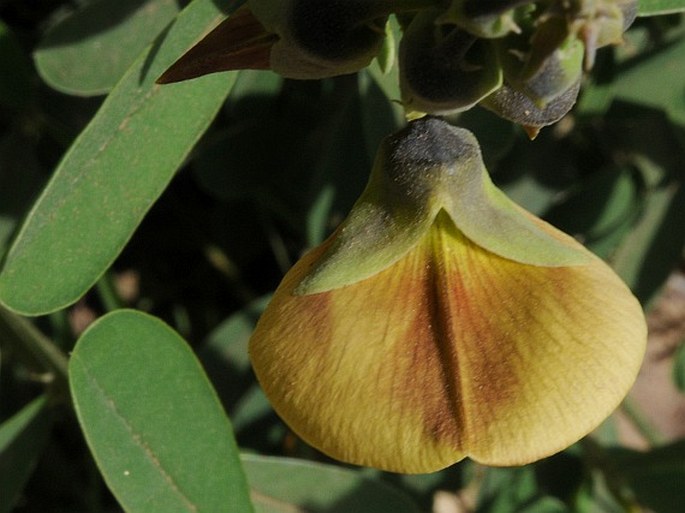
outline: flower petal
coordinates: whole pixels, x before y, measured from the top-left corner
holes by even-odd
[[[492,465],[524,464],[557,452],[593,430],[619,403],[635,379],[644,350],[646,330],[640,305],[608,266],[575,243],[590,258],[590,264],[565,267],[541,267],[515,262],[481,248],[463,235],[443,210],[417,246],[383,272],[349,286],[317,294],[295,296],[294,289],[333,242],[333,238],[308,254],[288,273],[259,322],[249,346],[255,373],[279,415],[305,440],[336,459],[406,473],[435,471],[468,456]],[[541,228],[557,237],[556,230],[539,221]]]

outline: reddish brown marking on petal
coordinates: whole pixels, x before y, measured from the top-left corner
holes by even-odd
[[[514,392],[517,388],[517,378],[509,361],[508,346],[514,345],[501,316],[502,302],[508,298],[497,295],[497,291],[483,274],[483,250],[458,233],[450,219],[441,219],[441,232],[435,234],[433,257],[432,302],[434,306],[433,323],[445,376],[453,380],[450,388],[452,401],[460,405],[460,424],[465,436],[471,439],[478,436],[484,427],[479,424],[484,411],[493,412],[514,399]],[[445,255],[459,245],[463,248],[457,252]],[[488,258],[500,258],[487,253]]]

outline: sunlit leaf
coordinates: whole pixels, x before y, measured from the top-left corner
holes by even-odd
[[[127,512],[136,513],[204,512],[209,513],[248,513],[252,510],[231,427],[211,386],[189,346],[174,331],[157,319],[136,311],[120,310],[101,318],[82,335],[73,351],[69,372],[74,405],[88,444],[109,487]]]
[[[180,84],[161,86],[154,83],[157,76],[203,32],[224,17],[213,0],[196,0],[180,15],[172,28],[153,49],[144,52],[109,96],[93,120],[71,147],[32,210],[9,252],[0,276],[0,301],[13,310],[28,314],[38,314],[57,310],[77,300],[96,281],[122,249],[145,214],[164,189],[215,115],[232,86],[234,76],[222,74]]]

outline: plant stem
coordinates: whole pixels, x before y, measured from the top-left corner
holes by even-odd
[[[6,339],[15,349],[18,353],[27,355],[47,371],[51,373],[58,386],[66,387],[68,378],[67,374],[68,358],[53,342],[46,337],[28,320],[0,306],[0,333],[4,334]]]
[[[113,282],[113,276],[111,271],[107,271],[98,281],[96,284],[96,289],[106,311],[109,312],[122,308],[124,306],[119,297]]]

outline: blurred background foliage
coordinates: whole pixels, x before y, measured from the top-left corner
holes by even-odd
[[[403,476],[340,466],[299,441],[276,417],[252,376],[245,346],[255,322],[283,274],[306,249],[321,242],[343,218],[363,188],[380,139],[403,125],[395,68],[383,72],[377,63],[357,74],[318,81],[289,81],[269,72],[246,71],[210,77],[218,113],[210,105],[194,130],[200,138],[150,189],[152,208],[131,221],[137,229],[112,245],[124,250],[86,295],[71,306],[28,320],[0,309],[0,512],[120,512],[86,447],[66,392],[65,357],[87,325],[108,311],[125,306],[148,312],[166,321],[191,344],[214,385],[232,423],[258,511],[367,512],[429,511],[524,512],[613,512],[646,510],[681,513],[685,505],[685,348],[685,290],[682,274],[685,227],[685,16],[677,13],[638,18],[621,47],[602,49],[572,113],[531,142],[519,128],[478,107],[450,120],[477,134],[493,179],[518,203],[576,237],[609,262],[633,289],[650,314],[650,327],[668,330],[669,342],[656,341],[659,361],[668,364],[669,382],[649,395],[633,397],[592,436],[553,458],[521,468],[491,469],[465,462],[429,476]],[[6,254],[21,224],[67,151],[91,140],[81,134],[114,88],[123,96],[127,79],[140,89],[154,79],[155,61],[186,2],[165,0],[0,0],[0,255]],[[115,173],[122,189],[112,212],[126,214],[144,185],[145,171],[126,159],[142,149],[158,162],[168,134],[192,125],[196,104],[189,102],[158,125],[154,113],[144,120],[150,128],[129,153],[125,144],[117,148],[105,173]],[[89,260],[98,243],[69,224],[58,235],[76,259]],[[54,256],[44,251],[27,273],[40,277],[26,283],[29,296],[41,287],[41,271]],[[650,399],[669,396],[668,405],[650,411]],[[105,150],[104,145],[83,158],[83,167]],[[225,12],[227,2],[216,2],[213,9]],[[100,229],[109,230],[108,221],[98,221]],[[651,379],[647,365],[640,379]],[[89,198],[95,205],[104,200],[96,195]],[[187,46],[199,35],[190,31]],[[169,134],[169,149],[178,142]]]

